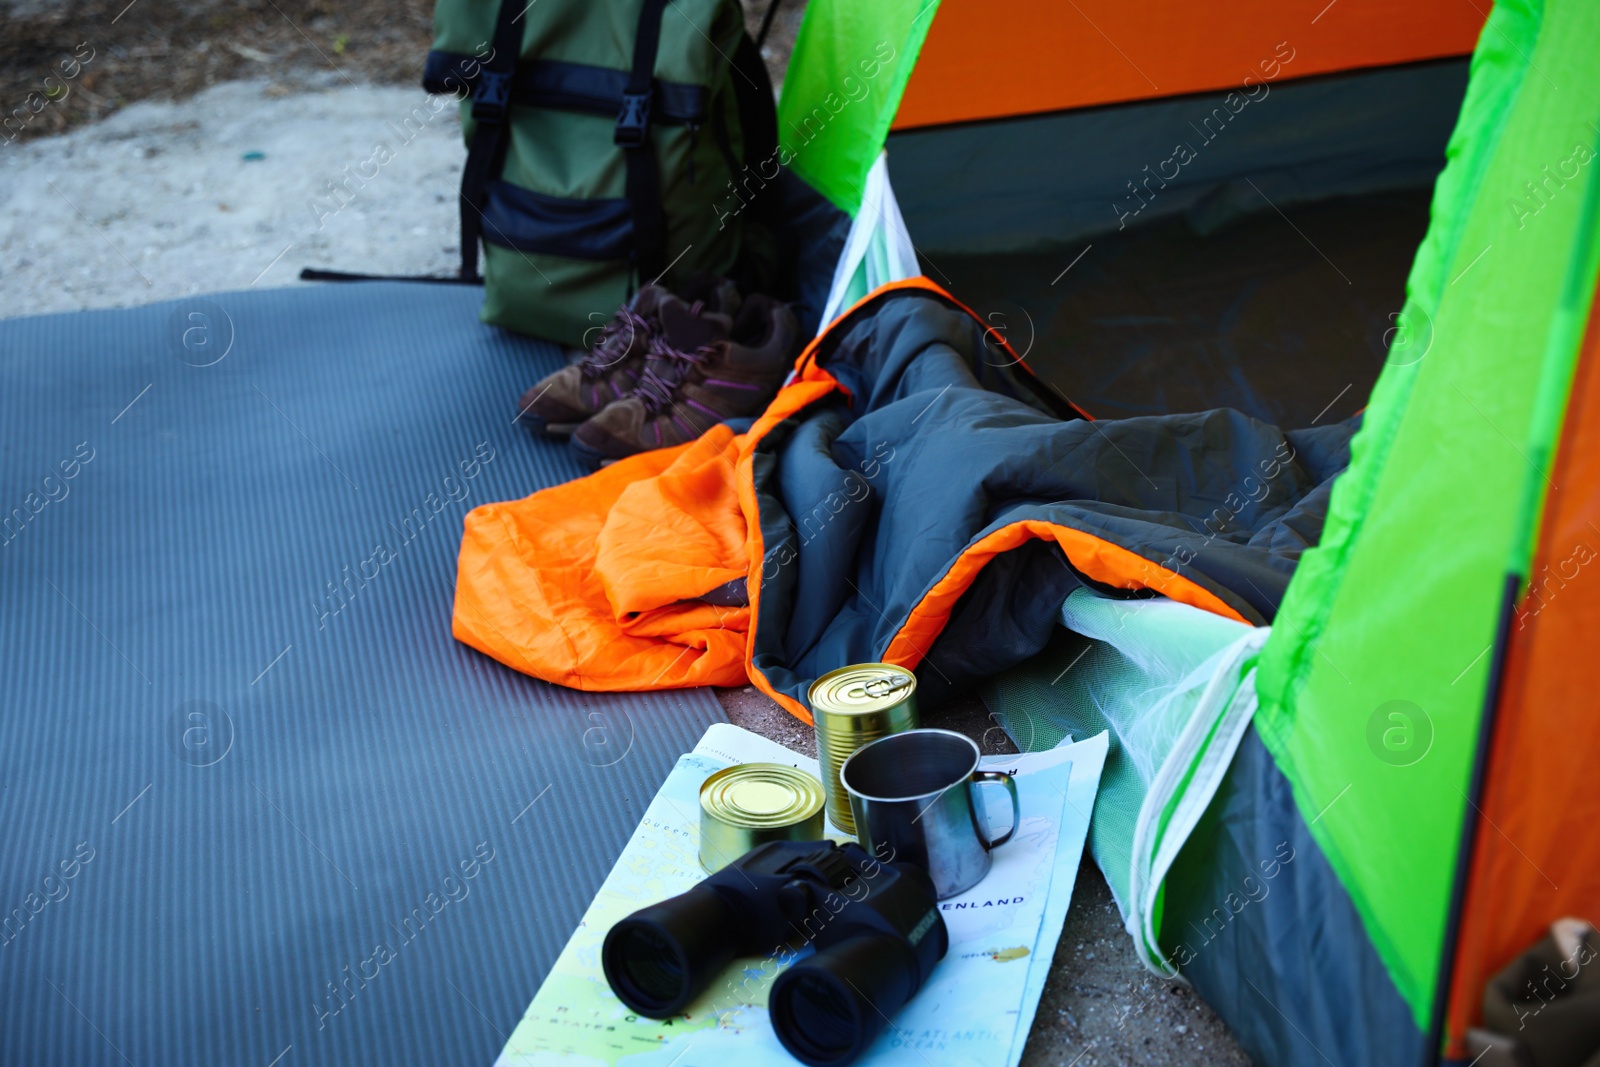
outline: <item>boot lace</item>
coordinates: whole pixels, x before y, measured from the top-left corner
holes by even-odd
[[[582,375],[587,379],[595,379],[605,374],[625,359],[637,344],[645,343],[653,328],[648,320],[627,307],[622,307],[612,321],[603,326],[600,338],[579,364]]]
[[[653,337],[650,342],[645,367],[631,395],[640,399],[649,413],[656,414],[670,406],[674,401],[676,391],[693,368],[703,366],[716,351],[713,345],[704,345],[692,351],[675,348],[662,337]]]

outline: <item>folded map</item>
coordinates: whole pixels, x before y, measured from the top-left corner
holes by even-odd
[[[699,786],[711,773],[738,762],[779,762],[816,774],[817,762],[737,727],[721,723],[710,727],[694,751],[680,758],[502,1051],[496,1067],[716,1067],[795,1063],[771,1031],[765,996],[778,971],[777,955],[736,960],[681,1016],[665,1021],[638,1017],[611,993],[600,966],[600,946],[610,925],[638,908],[684,891],[706,876],[698,862]],[[1014,773],[1021,801],[1022,823],[1012,840],[995,851],[990,873],[973,889],[939,903],[950,934],[950,950],[927,985],[896,1015],[859,1064],[906,1064],[918,1052],[928,1064],[1014,1067],[1018,1063],[1064,922],[1107,749],[1103,735],[1040,753],[986,757],[983,766]],[[991,824],[1000,829],[1009,817],[1009,804],[995,804]],[[830,827],[830,837],[848,839]]]

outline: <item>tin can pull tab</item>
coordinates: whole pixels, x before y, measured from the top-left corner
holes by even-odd
[[[880,698],[907,688],[912,682],[912,676],[908,674],[896,674],[877,677],[865,682],[860,687],[853,687],[851,695],[861,694],[873,698]]]

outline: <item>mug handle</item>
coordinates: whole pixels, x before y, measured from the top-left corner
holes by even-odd
[[[979,836],[986,850],[992,850],[1009,841],[1014,835],[1020,823],[1020,800],[1015,782],[1010,774],[1004,772],[979,770],[973,773],[970,780],[975,784],[1003,784],[1009,794],[1012,810],[1012,824],[1002,836],[990,841],[983,828],[979,827]]]

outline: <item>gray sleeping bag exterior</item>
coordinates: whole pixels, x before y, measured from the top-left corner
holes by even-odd
[[[805,358],[842,386],[767,431],[756,448],[752,473],[764,548],[751,665],[778,696],[803,707],[810,682],[840,665],[888,658],[915,668],[924,698],[936,702],[1042,650],[1068,593],[1084,584],[1114,597],[1175,593],[1256,625],[1271,621],[1300,554],[1319,538],[1333,477],[1345,467],[1356,420],[1288,432],[1228,409],[1096,422],[1031,374],[982,320],[927,282],[881,290],[834,323]]]

